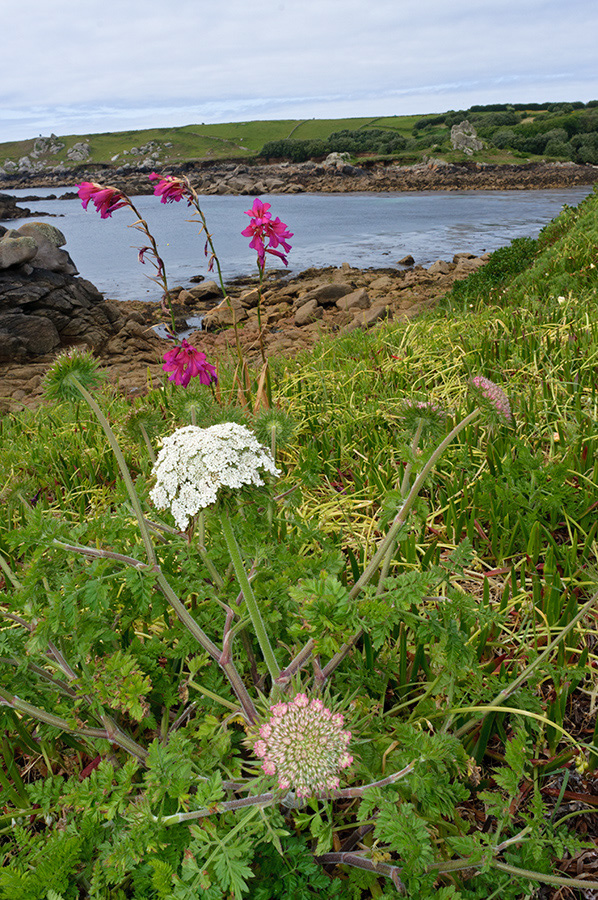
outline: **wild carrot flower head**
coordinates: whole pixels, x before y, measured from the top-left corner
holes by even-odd
[[[149,180],[158,182],[154,188],[154,195],[161,196],[161,203],[174,202],[178,202],[183,199],[187,200],[189,206],[192,201],[192,193],[187,182],[181,179],[174,177],[162,177],[154,172],[149,176]]]
[[[446,412],[439,406],[429,401],[409,399],[403,400],[402,416],[407,429],[414,430],[419,426],[423,426],[423,432],[434,432],[440,429],[443,425],[446,418]]]
[[[249,245],[251,249],[257,250],[258,258],[258,265],[263,269],[265,265],[265,254],[269,253],[281,259],[286,266],[288,262],[287,258],[277,247],[281,246],[287,254],[292,249],[288,241],[293,235],[279,218],[272,220],[272,216],[269,211],[271,204],[262,202],[259,198],[256,198],[251,209],[244,212],[251,217],[251,223],[240,233],[244,236],[252,238]]]
[[[479,399],[489,405],[501,421],[508,423],[512,422],[513,418],[509,401],[504,391],[493,382],[482,376],[474,376],[471,380],[470,384]]]
[[[111,217],[112,213],[122,207],[130,205],[128,198],[122,192],[115,188],[111,187],[104,187],[96,183],[88,182],[83,182],[78,189],[78,194],[82,202],[83,208],[87,210],[89,202],[92,201],[102,218]]]
[[[43,382],[44,392],[49,399],[59,401],[80,401],[82,396],[77,384],[81,384],[85,389],[91,392],[99,386],[105,378],[105,374],[100,371],[98,362],[89,349],[82,350],[75,347],[58,355],[47,372]]]
[[[262,769],[268,775],[277,775],[280,790],[295,790],[297,796],[304,798],[336,789],[339,785],[339,772],[351,764],[354,758],[346,751],[352,734],[343,728],[343,716],[328,709],[319,698],[309,699],[305,693],[298,693],[291,701],[278,703],[270,707],[270,717],[260,726],[259,735],[254,744],[254,752],[262,761]]]
[[[231,422],[214,425],[205,429],[194,426],[181,427],[164,440],[153,470],[157,483],[150,493],[153,504],[159,509],[170,508],[177,525],[182,531],[186,528],[190,519],[201,510],[215,503],[221,489],[237,489],[247,485],[260,486],[264,484],[262,476],[264,472],[279,475],[269,450],[261,445],[247,427]]]
[[[213,365],[208,363],[206,355],[188,343],[184,338],[180,345],[166,352],[163,357],[164,363],[162,367],[165,372],[170,372],[169,380],[186,388],[192,378],[198,377],[201,384],[208,385],[217,381],[216,369]]]

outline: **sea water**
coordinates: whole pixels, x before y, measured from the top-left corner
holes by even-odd
[[[456,252],[466,251],[478,255],[509,244],[513,239],[526,236],[533,237],[567,205],[575,206],[592,191],[591,185],[560,189],[501,191],[432,191],[416,192],[273,195],[260,198],[271,205],[271,213],[284,221],[293,234],[288,270],[294,274],[311,267],[339,266],[346,262],[357,268],[395,268],[400,259],[411,254],[417,263],[426,266],[439,259],[451,260]],[[32,212],[45,211],[57,217],[45,219],[65,233],[67,249],[82,276],[90,281],[110,299],[159,301],[162,290],[149,276],[156,274],[150,263],[139,264],[137,251],[148,243],[143,234],[130,226],[135,217],[126,207],[115,212],[111,218],[102,220],[91,203],[85,212],[79,200],[44,200],[23,202]],[[191,276],[216,277],[208,269],[204,248],[206,241],[201,225],[185,202],[164,204],[150,195],[132,198],[142,216],[146,218],[164,260],[169,284],[188,286]],[[226,280],[256,275],[256,256],[241,233],[250,220],[244,213],[252,206],[253,197],[209,195],[200,200]],[[31,188],[4,192],[19,197],[33,195],[41,197],[75,190],[71,188]],[[273,256],[267,260],[272,269],[284,270],[283,264]],[[24,219],[0,223],[17,229]]]

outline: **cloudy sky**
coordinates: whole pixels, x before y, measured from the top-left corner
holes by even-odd
[[[418,114],[465,108],[475,103],[598,100],[598,3],[588,0],[446,0],[169,0],[29,0],[23,5],[3,0],[1,16],[0,141],[23,139],[43,134],[80,134],[161,126],[268,119]]]

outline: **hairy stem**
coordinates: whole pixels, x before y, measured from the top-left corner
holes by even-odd
[[[274,682],[280,675],[280,669],[277,662],[252,588],[243,564],[241,553],[229,518],[227,513],[223,511],[221,518],[222,529],[238,582],[244,597],[245,603],[254,628],[255,634],[261,649],[263,657],[271,676]]]
[[[112,429],[107,419],[95,399],[78,380],[75,376],[71,374],[72,381],[96,416],[108,439],[114,453],[134,511],[140,529],[148,560],[152,564],[156,563],[155,551],[143,514],[140,501],[134,486],[132,478],[123,454]]]
[[[395,517],[385,537],[381,542],[372,559],[350,592],[350,596],[353,600],[370,581],[382,563],[388,549],[393,543],[400,529],[406,520],[425,481],[433,467],[455,437],[480,415],[480,410],[476,409],[458,424],[452,430],[432,454],[415,481],[403,505]]]

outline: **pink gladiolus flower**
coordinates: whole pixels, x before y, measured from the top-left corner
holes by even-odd
[[[164,354],[164,363],[162,367],[165,372],[171,372],[169,380],[186,388],[192,378],[199,377],[200,383],[206,385],[217,382],[216,368],[207,362],[206,355],[189,344],[186,339],[183,339],[180,346],[174,348]]]
[[[192,197],[188,185],[183,181],[174,177],[160,177],[157,173],[153,173],[149,176],[149,180],[158,182],[154,189],[154,195],[161,196],[161,203],[174,202],[178,202],[183,199],[187,199],[188,206],[192,201]]]
[[[130,204],[128,200],[117,188],[103,187],[97,183],[87,182],[83,182],[78,189],[78,194],[82,202],[83,209],[87,209],[90,199],[100,213],[102,218],[110,217],[114,211]]]
[[[292,248],[288,241],[293,235],[278,217],[274,221],[269,211],[271,204],[262,202],[259,198],[256,198],[251,209],[244,212],[252,218],[250,224],[241,232],[243,236],[251,237],[250,248],[256,250],[258,257],[258,265],[263,269],[265,265],[265,254],[269,253],[281,259],[286,266],[288,261],[284,253],[276,249],[280,245],[287,254]]]

